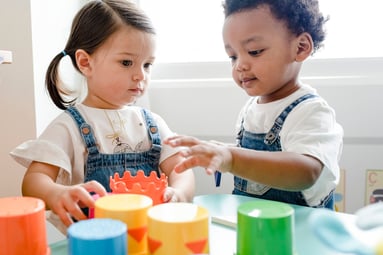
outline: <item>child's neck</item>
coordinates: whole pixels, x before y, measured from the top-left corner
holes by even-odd
[[[295,83],[295,85],[288,88],[285,86],[278,90],[268,95],[260,96],[258,97],[257,102],[259,104],[264,104],[276,101],[284,98],[292,94],[298,90],[301,86],[299,83]]]

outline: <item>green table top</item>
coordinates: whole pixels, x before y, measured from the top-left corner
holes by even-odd
[[[66,238],[65,240],[59,241],[50,245],[51,253],[51,255],[68,255],[67,242]]]
[[[214,235],[225,231],[226,235],[230,232],[227,229],[235,233],[235,225],[238,206],[245,202],[260,199],[244,196],[225,194],[215,194],[211,195],[204,195],[195,197],[194,202],[208,209],[213,223],[211,224],[213,227],[217,226],[209,238],[214,241],[215,237]],[[333,251],[316,238],[308,222],[310,215],[318,209],[303,206],[291,205],[294,209],[294,222],[295,226],[294,237],[296,252],[297,255],[335,255],[346,254]],[[215,252],[215,247],[211,247],[212,252],[211,255],[222,255],[227,254],[233,255],[236,248],[236,240],[231,240],[237,236],[234,234],[231,238],[226,239],[225,245],[230,246],[231,251],[224,253]],[[347,224],[352,224],[355,219],[355,215],[333,212],[342,219],[341,220]],[[222,240],[215,240],[222,244]],[[224,249],[220,249],[219,252],[224,252]]]

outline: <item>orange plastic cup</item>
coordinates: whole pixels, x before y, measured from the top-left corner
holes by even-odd
[[[158,178],[156,172],[152,171],[149,176],[145,176],[144,170],[138,170],[135,176],[133,177],[129,171],[125,171],[121,178],[118,173],[114,173],[114,177],[110,176],[110,187],[113,194],[122,194],[126,193],[131,194],[137,194],[149,196],[152,200],[154,205],[163,203],[163,195],[168,185],[167,177],[163,172]]]
[[[45,213],[45,203],[40,199],[28,197],[5,197],[0,199],[0,255],[50,255],[50,249],[47,243]]]

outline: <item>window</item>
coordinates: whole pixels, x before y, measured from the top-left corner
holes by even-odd
[[[222,0],[195,0],[191,1],[167,0],[156,1],[150,0],[140,0],[139,3],[151,18],[157,30],[158,36],[158,43],[157,62],[205,62],[228,61],[222,42],[221,31],[224,17],[223,16]],[[383,57],[383,34],[380,27],[383,22],[383,16],[380,12],[383,8],[383,0],[320,0],[320,7],[323,13],[330,16],[330,20],[326,23],[327,36],[324,47],[314,55],[314,58],[349,58],[372,57]]]
[[[157,58],[156,62],[190,62],[213,61],[229,61],[224,50],[221,37],[221,28],[224,20],[223,9],[221,6],[221,0],[191,0],[193,1],[165,0],[156,1],[150,0],[140,0],[139,2],[142,7],[150,17],[157,31]]]

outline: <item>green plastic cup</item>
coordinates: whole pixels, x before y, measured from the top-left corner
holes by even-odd
[[[294,242],[293,238],[294,234],[294,210],[290,205],[280,202],[264,200],[246,202],[240,205],[237,210],[237,251],[236,255],[294,255]]]

